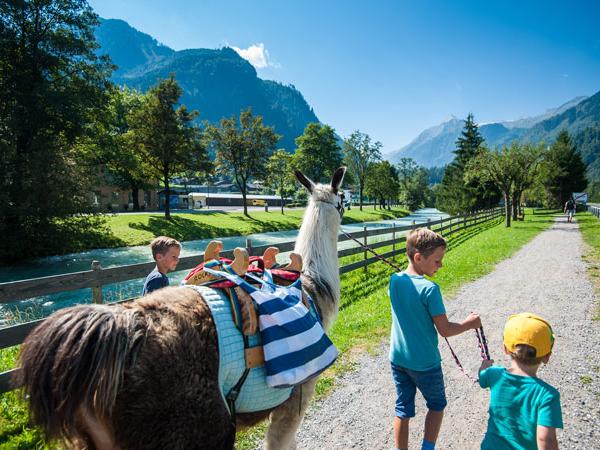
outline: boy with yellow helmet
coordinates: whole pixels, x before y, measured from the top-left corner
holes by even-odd
[[[504,351],[511,356],[512,363],[510,368],[492,367],[493,361],[484,361],[480,369],[479,383],[482,388],[490,388],[491,391],[487,432],[481,445],[481,449],[535,449],[552,450],[559,449],[555,429],[563,426],[559,391],[537,377],[537,371],[541,364],[549,361],[554,341],[554,337],[550,324],[539,316],[529,313],[521,313],[509,317],[504,330]]]

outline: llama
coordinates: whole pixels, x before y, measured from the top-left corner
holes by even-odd
[[[183,287],[167,287],[135,301],[116,305],[79,305],[58,311],[31,332],[23,344],[20,355],[21,370],[14,383],[23,386],[29,401],[32,421],[42,427],[49,439],[61,438],[72,448],[129,450],[168,449],[231,449],[234,445],[236,428],[220,393],[218,384],[219,356],[217,333],[209,307],[197,291]],[[340,293],[337,257],[337,237],[344,209],[341,187],[346,168],[336,169],[330,185],[316,184],[297,171],[295,175],[311,194],[295,248],[304,261],[303,286],[315,301],[326,329],[332,324],[338,311]],[[287,400],[271,410],[237,414],[237,426],[250,426],[268,417],[271,422],[265,439],[268,450],[295,448],[295,435],[316,385],[315,378],[295,388]]]

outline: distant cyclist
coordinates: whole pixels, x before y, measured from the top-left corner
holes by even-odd
[[[568,214],[567,215],[568,223],[572,223],[573,217],[575,214],[576,206],[575,202],[573,198],[569,198],[569,199],[565,204],[564,209],[564,213]]]

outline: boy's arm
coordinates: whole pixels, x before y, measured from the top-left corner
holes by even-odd
[[[446,314],[441,314],[432,316],[435,326],[439,334],[443,337],[451,337],[462,333],[470,329],[478,329],[481,325],[481,321],[478,314],[470,313],[462,323],[450,322]]]
[[[479,373],[480,373],[484,370],[494,365],[494,360],[483,360],[479,369]]]
[[[537,427],[537,444],[539,450],[558,450],[558,443],[556,435],[556,428],[539,425]]]

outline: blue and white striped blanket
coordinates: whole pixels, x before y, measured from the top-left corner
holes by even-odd
[[[245,362],[243,336],[233,321],[230,302],[223,290],[210,288],[205,286],[184,285],[197,291],[204,299],[209,307],[217,329],[219,353],[219,363],[218,380],[223,402],[227,405],[226,396],[239,380],[246,367]],[[266,369],[264,365],[251,369],[235,402],[236,412],[240,413],[261,411],[273,408],[281,404],[290,397],[293,388],[280,389],[267,386],[266,379]],[[258,334],[249,337],[250,346],[261,345],[260,335]]]
[[[266,371],[266,384],[271,387],[285,388],[300,384],[317,375],[327,368],[337,359],[338,351],[325,333],[317,313],[315,317],[302,303],[301,279],[296,280],[291,286],[281,286],[274,284],[269,272],[265,271],[266,280],[246,274],[263,286],[259,289],[232,273],[216,271],[206,268],[207,272],[229,279],[249,293],[258,306],[260,333],[264,351]],[[309,300],[315,313],[318,311],[310,299]]]

